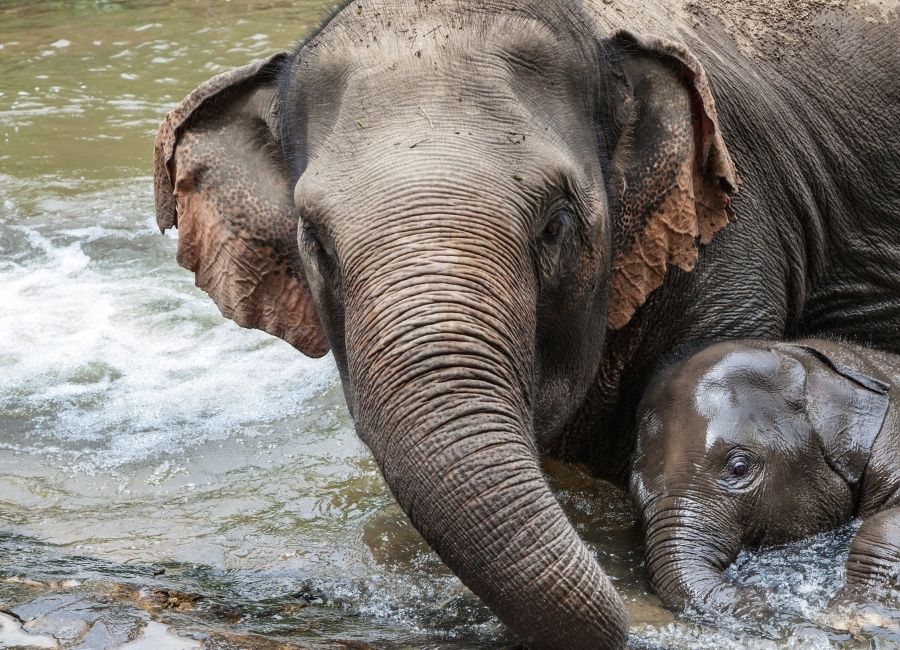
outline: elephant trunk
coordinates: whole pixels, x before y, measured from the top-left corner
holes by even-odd
[[[503,251],[491,256],[464,244],[453,250],[443,247],[416,251],[414,259],[395,250],[347,278],[347,359],[354,395],[357,431],[372,451],[391,490],[413,524],[446,563],[528,646],[538,648],[624,648],[628,625],[623,606],[606,575],[567,520],[541,473],[531,431],[530,403],[533,333],[527,269],[515,269]]]
[[[696,609],[741,617],[752,615],[766,615],[768,608],[755,588],[739,586],[727,580],[723,572],[736,558],[742,546],[737,524],[729,519],[729,512],[721,512],[723,506],[704,506],[693,499],[668,496],[657,500],[645,510],[646,545],[646,564],[650,582],[657,595],[668,605],[678,610]]]

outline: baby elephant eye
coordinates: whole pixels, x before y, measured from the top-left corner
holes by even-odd
[[[726,490],[738,490],[742,491],[755,483],[761,466],[759,460],[752,454],[739,449],[731,453],[725,462],[719,474],[719,482]]]
[[[749,464],[742,456],[731,460],[729,468],[731,474],[736,477],[743,477],[749,472]]]
[[[749,454],[738,452],[731,455],[726,462],[719,479],[723,486],[729,489],[742,489],[749,486],[753,481],[754,477],[759,473],[756,470],[759,465],[755,458]]]

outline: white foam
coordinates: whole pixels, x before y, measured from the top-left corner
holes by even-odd
[[[6,225],[30,222],[21,214],[0,215],[0,239],[11,254],[0,260],[0,414],[26,423],[24,432],[5,434],[0,449],[60,455],[70,469],[89,472],[101,468],[113,468],[212,439],[226,437],[246,427],[272,422],[301,413],[310,399],[336,380],[331,359],[309,360],[287,344],[262,333],[243,329],[221,317],[211,300],[193,285],[191,274],[175,265],[173,242],[149,228],[145,202],[126,199],[126,214],[91,204],[111,200],[109,195],[77,199],[77,207],[63,199],[52,207],[63,215],[51,225]],[[89,215],[99,222],[89,226],[66,214]]]
[[[791,612],[808,620],[815,620],[822,616],[830,600],[843,585],[843,566],[848,554],[851,539],[859,527],[860,521],[855,521],[835,531],[825,532],[788,545],[751,551],[743,550],[735,561],[727,570],[725,575],[739,584],[754,586],[765,591],[770,604],[779,612]]]

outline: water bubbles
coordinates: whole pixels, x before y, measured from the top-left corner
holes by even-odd
[[[843,565],[847,558],[850,543],[861,523],[856,520],[838,530],[822,533],[790,545],[753,551],[743,551],[726,573],[726,577],[744,585],[755,586],[766,591],[771,601],[782,611],[795,613],[806,618],[812,618],[823,609],[843,584]]]

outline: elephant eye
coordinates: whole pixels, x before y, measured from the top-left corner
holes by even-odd
[[[544,242],[551,243],[555,243],[567,227],[572,223],[573,219],[571,212],[567,209],[563,208],[555,211],[551,217],[544,226],[541,237]]]
[[[311,224],[304,224],[303,229],[303,237],[304,243],[309,250],[317,254],[321,254],[324,250],[322,243],[316,230]]]
[[[741,451],[730,455],[720,476],[720,481],[727,487],[733,489],[738,489],[748,487],[753,481],[759,464],[753,456],[747,453]]]
[[[749,469],[749,465],[741,456],[731,461],[730,466],[730,472],[733,476],[738,477],[742,477],[748,473]]]

